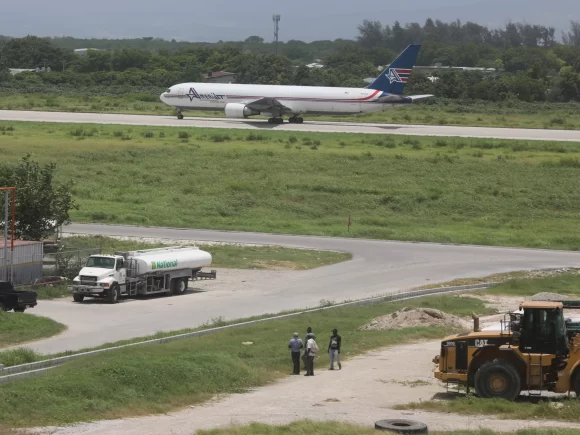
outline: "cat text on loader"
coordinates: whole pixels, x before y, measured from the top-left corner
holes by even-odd
[[[562,393],[574,392],[580,398],[580,328],[580,324],[564,318],[563,309],[580,309],[580,301],[562,301],[558,302],[521,302],[519,312],[506,314],[499,331],[479,331],[478,320],[474,314],[474,331],[448,337],[442,340],[440,354],[432,361],[438,365],[435,371],[435,377],[448,384],[462,384],[466,389],[475,388],[476,393],[483,398],[501,398],[514,401],[522,391],[526,391],[531,395],[541,395],[543,391]]]

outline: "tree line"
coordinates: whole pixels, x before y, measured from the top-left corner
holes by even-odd
[[[157,95],[162,88],[184,81],[203,81],[202,74],[222,70],[234,72],[238,83],[248,83],[359,87],[365,85],[363,78],[378,76],[379,68],[391,62],[407,44],[419,42],[423,44],[417,65],[434,65],[493,68],[497,71],[491,75],[478,72],[436,72],[437,80],[433,81],[424,74],[415,73],[408,87],[408,92],[430,92],[446,98],[471,98],[496,101],[512,98],[528,101],[561,101],[580,100],[580,23],[572,22],[570,30],[564,34],[561,42],[557,41],[553,28],[530,24],[510,23],[501,29],[489,29],[476,23],[444,22],[428,19],[422,26],[416,23],[384,25],[376,21],[364,21],[358,28],[359,34],[357,40],[317,41],[310,43],[295,40],[280,44],[279,55],[272,54],[271,45],[258,36],[252,36],[243,41],[211,44],[170,41],[152,38],[121,40],[83,40],[71,38],[41,38],[33,36],[22,38],[0,38],[0,86],[4,91],[27,92],[69,90],[88,92],[92,89],[109,90],[126,87],[139,87]],[[51,73],[27,73],[11,76],[6,68],[31,68],[47,66],[52,69]],[[78,45],[91,46],[100,50],[91,50],[84,56],[75,55],[71,49]],[[324,68],[309,68],[305,64],[319,58]]]

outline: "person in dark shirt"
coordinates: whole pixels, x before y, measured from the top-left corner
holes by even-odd
[[[293,338],[289,341],[288,348],[291,349],[291,355],[293,363],[293,375],[300,375],[300,349],[304,347],[302,341],[299,337],[299,335],[296,331]]]
[[[330,343],[329,341],[328,349],[330,364],[329,370],[334,370],[334,361],[336,360],[339,370],[341,370],[340,354],[341,346],[341,337],[338,333],[337,329],[333,329],[333,334],[330,338]]]

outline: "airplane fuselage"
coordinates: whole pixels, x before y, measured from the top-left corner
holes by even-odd
[[[206,83],[184,83],[173,86],[160,96],[161,101],[180,110],[213,110],[226,111],[227,104],[249,104],[261,99],[272,99],[284,105],[285,109],[283,113],[295,115],[308,113],[313,114],[340,114],[344,115],[373,112],[389,109],[397,105],[406,104],[412,102],[402,96],[386,93],[379,90],[364,88],[348,88],[324,87],[268,85],[229,84]],[[259,110],[259,114],[279,116],[271,110]]]

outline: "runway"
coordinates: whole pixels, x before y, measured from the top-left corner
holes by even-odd
[[[96,346],[109,342],[153,334],[158,331],[168,331],[195,327],[216,317],[234,319],[269,313],[319,306],[321,300],[338,302],[394,292],[430,283],[444,282],[455,278],[480,277],[495,273],[538,268],[578,267],[580,254],[575,252],[402,242],[341,238],[298,236],[185,229],[87,224],[73,224],[64,228],[65,233],[143,237],[198,241],[216,241],[275,245],[350,252],[354,255],[351,261],[307,271],[283,272],[276,279],[241,282],[232,291],[224,292],[219,287],[219,274],[212,291],[207,281],[199,281],[194,284],[200,291],[180,296],[138,300],[112,305],[101,303],[76,304],[69,300],[42,301],[30,312],[52,318],[69,326],[69,330],[59,336],[26,345],[45,354]]]
[[[282,131],[312,132],[353,133],[456,137],[464,137],[502,139],[565,141],[580,142],[580,131],[568,130],[526,129],[477,127],[385,124],[315,121],[306,121],[302,124],[290,124],[272,125],[263,120],[240,120],[221,118],[206,118],[186,117],[183,121],[171,116],[83,113],[0,110],[0,121],[23,121],[46,122],[132,125],[232,129],[244,129]]]

